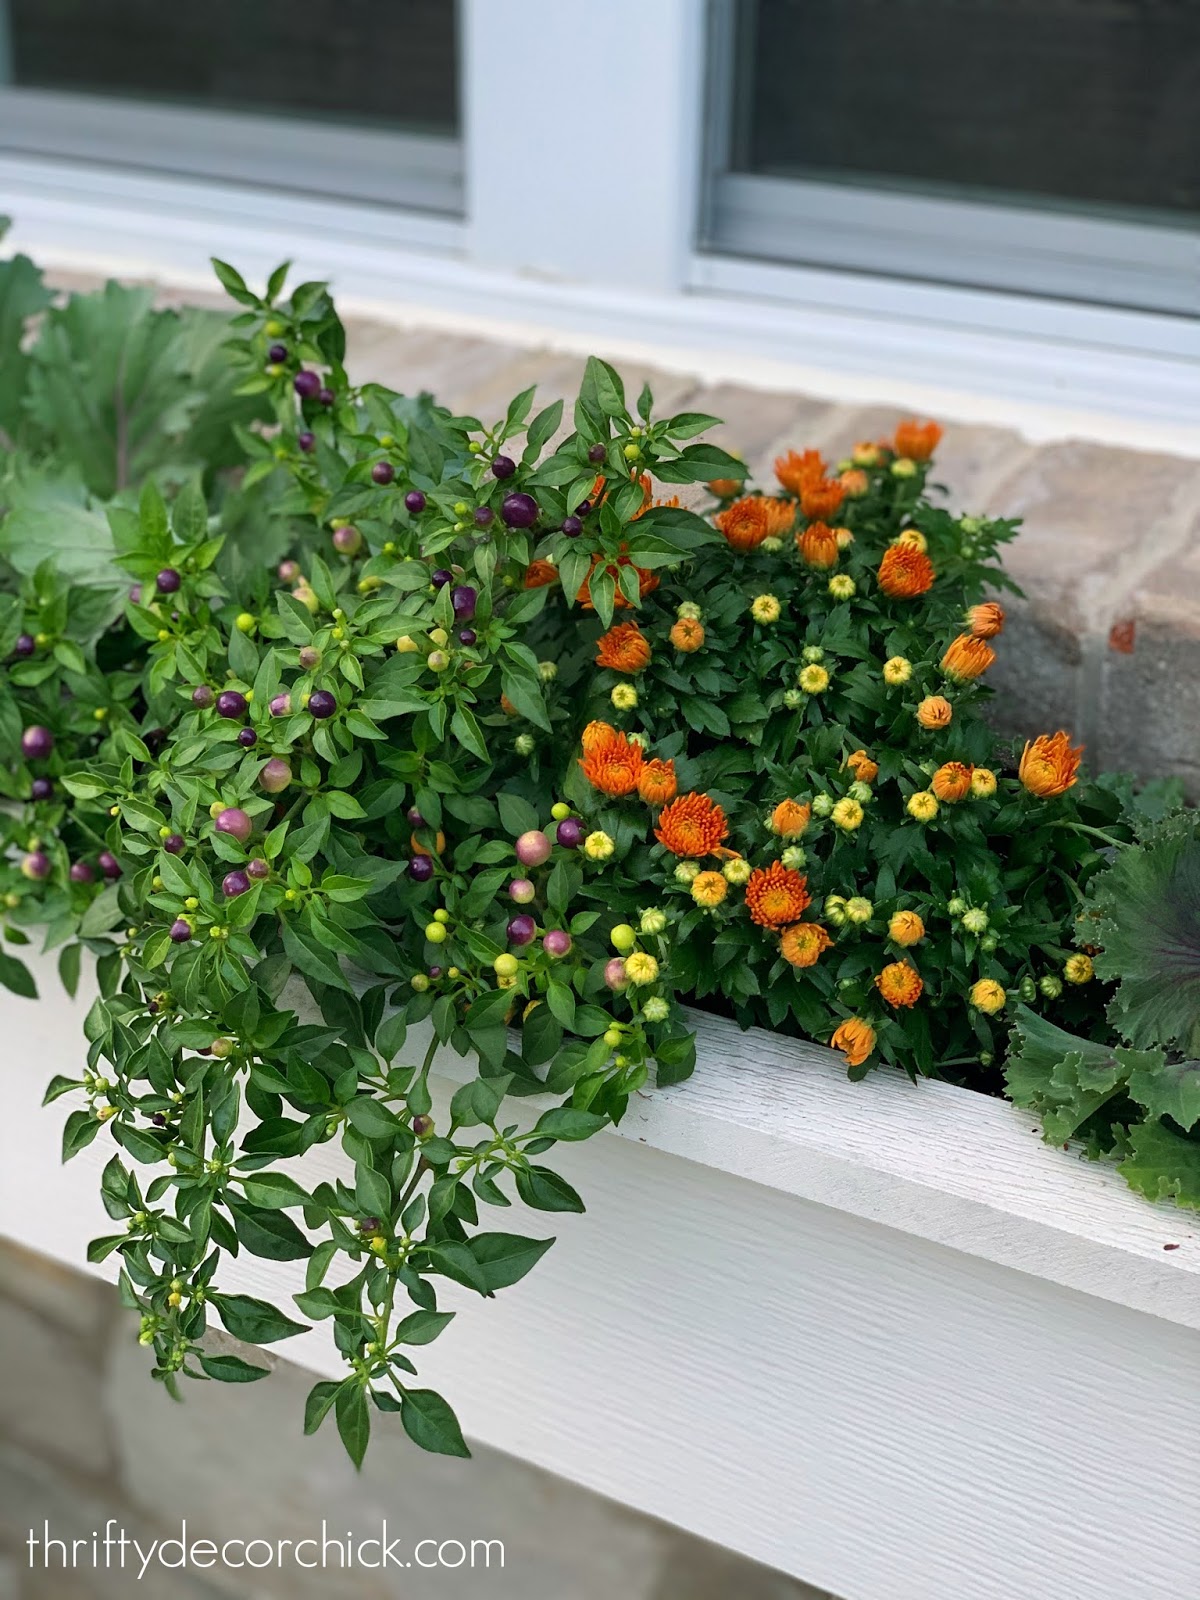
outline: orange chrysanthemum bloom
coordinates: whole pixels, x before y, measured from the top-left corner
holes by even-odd
[[[1069,734],[1063,729],[1052,735],[1043,734],[1026,744],[1018,769],[1020,781],[1028,792],[1043,799],[1060,796],[1076,783],[1084,746],[1071,747]]]
[[[828,570],[838,563],[840,548],[837,532],[821,521],[814,521],[796,536],[796,542],[801,558],[807,566],[816,570]]]
[[[794,526],[796,514],[795,502],[784,498],[766,497],[757,497],[766,512],[768,528],[768,537],[780,538],[791,532]]]
[[[629,674],[640,672],[649,664],[651,657],[650,644],[635,622],[614,624],[597,642],[596,664],[601,667]]]
[[[886,965],[875,978],[875,984],[885,1002],[895,1009],[913,1006],[921,996],[924,986],[919,973],[906,962],[897,962]]]
[[[789,840],[796,839],[803,835],[811,820],[811,805],[806,803],[802,804],[790,798],[785,798],[776,805],[771,815],[770,824],[771,830],[781,838]]]
[[[995,637],[1002,631],[1005,620],[1005,611],[998,602],[986,602],[970,607],[966,613],[965,620],[970,633],[977,639],[989,639]]]
[[[916,461],[926,461],[931,458],[943,434],[943,430],[936,422],[928,421],[923,423],[913,420],[902,422],[897,428],[893,444],[896,455]]]
[[[683,653],[693,653],[701,648],[705,640],[705,630],[700,621],[693,618],[680,618],[671,628],[669,638],[675,649]]]
[[[769,536],[770,524],[764,501],[759,497],[750,496],[739,500],[715,517],[716,525],[732,548],[741,552],[746,552],[756,549]]]
[[[824,950],[832,946],[833,940],[825,929],[818,924],[801,922],[785,928],[782,932],[780,950],[782,955],[793,967],[806,968],[814,965]]]
[[[869,491],[869,479],[867,473],[858,467],[851,467],[841,473],[838,480],[847,499],[856,499],[864,497]]]
[[[655,759],[642,764],[637,783],[638,793],[643,801],[655,808],[665,806],[674,799],[677,793],[677,783],[673,760]]]
[[[590,568],[576,596],[577,602],[586,610],[595,609],[591,599],[590,582],[600,562],[599,556],[593,556]],[[639,599],[643,599],[659,586],[660,580],[652,571],[635,567],[638,577]],[[621,553],[616,564],[608,564],[605,569],[616,581],[619,577],[619,569],[633,565],[629,556]],[[615,592],[614,605],[616,609],[628,608],[630,603],[618,585]],[[622,544],[622,552],[627,548]]]
[[[978,678],[994,664],[996,657],[995,651],[982,639],[963,633],[953,640],[942,658],[941,667],[948,677],[960,682],[967,682]]]
[[[729,478],[712,480],[706,486],[714,496],[720,499],[729,499],[738,495],[742,492],[744,480],[739,480]]]
[[[954,761],[943,764],[935,771],[930,781],[930,787],[938,800],[951,803],[960,801],[970,795],[973,768],[960,762]]]
[[[706,795],[693,792],[676,799],[662,811],[655,833],[658,840],[676,856],[698,858],[715,852],[728,835],[728,825],[723,809]]]
[[[819,451],[809,449],[801,453],[791,450],[774,461],[774,469],[778,480],[784,488],[798,497],[804,488],[820,481],[825,477],[825,465]]]
[[[591,721],[584,729],[581,738],[582,749],[585,756],[593,753],[609,740],[618,732],[612,725],[602,721]]]
[[[584,775],[592,786],[610,797],[621,797],[633,793],[637,788],[643,762],[642,750],[639,745],[627,739],[623,733],[609,727],[605,735],[593,738],[591,749],[587,748],[579,763]]]
[[[552,562],[540,558],[532,560],[524,572],[524,588],[529,589],[534,589],[550,585],[557,581],[559,576],[558,569]]]
[[[794,869],[785,867],[778,860],[766,868],[755,869],[747,882],[745,896],[751,919],[761,927],[781,928],[797,922],[811,901],[806,877]]]
[[[878,775],[879,769],[878,764],[870,758],[865,750],[860,749],[847,756],[846,765],[852,772],[856,780],[867,783],[872,783]]]
[[[949,701],[941,696],[928,696],[919,703],[916,712],[916,717],[920,726],[928,730],[935,730],[948,726],[953,716],[953,709]]]
[[[642,504],[633,514],[631,521],[636,521],[652,508],[680,508],[682,503],[678,495],[667,498],[644,498]],[[643,484],[649,480],[643,479]]]
[[[835,515],[840,508],[845,497],[845,489],[839,481],[822,479],[814,483],[803,487],[800,493],[801,510],[806,518],[823,521]]]
[[[908,544],[896,543],[888,547],[883,556],[878,571],[879,584],[884,593],[893,598],[914,598],[928,591],[933,584],[935,573],[929,557],[922,551]]]
[[[867,1060],[874,1050],[876,1043],[875,1030],[865,1021],[854,1017],[841,1023],[832,1036],[830,1043],[832,1048],[842,1051],[849,1067],[857,1067]]]

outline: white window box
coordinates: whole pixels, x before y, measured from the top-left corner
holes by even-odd
[[[422,1376],[451,1396],[469,1435],[852,1600],[1175,1600],[1194,1591],[1200,1546],[1193,1491],[1200,1463],[1200,1226],[1189,1214],[1138,1200],[1114,1172],[1044,1146],[1028,1115],[966,1091],[879,1072],[862,1085],[848,1084],[839,1059],[820,1049],[700,1016],[699,1067],[688,1085],[638,1096],[620,1130],[553,1154],[589,1205],[583,1218],[517,1213],[504,1224],[560,1241],[525,1281],[488,1302],[455,1293],[465,1313],[422,1358]],[[98,1199],[98,1171],[112,1150],[103,1136],[64,1169],[57,1150],[66,1104],[38,1109],[46,1079],[80,1063],[83,1003],[64,1003],[49,959],[35,960],[43,1001],[0,998],[9,1067],[0,1137],[0,1233],[77,1267],[90,1237],[111,1230]],[[296,1266],[243,1258],[222,1271],[223,1285],[285,1302],[300,1280]],[[283,1356],[329,1375],[340,1366],[322,1330],[277,1347]],[[312,1181],[338,1167],[337,1149],[319,1146],[299,1169]]]

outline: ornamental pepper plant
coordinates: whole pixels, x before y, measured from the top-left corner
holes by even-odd
[[[747,494],[739,459],[700,438],[716,419],[692,412],[659,419],[646,389],[631,407],[611,366],[591,360],[571,417],[523,392],[499,419],[476,419],[347,378],[344,332],[325,287],[273,276],[261,296],[218,263],[237,315],[205,322],[201,373],[170,314],[122,301],[126,340],[161,341],[160,365],[89,373],[114,421],[83,471],[69,430],[48,428],[38,361],[55,374],[55,330],[101,318],[103,295],[49,307],[34,268],[10,262],[6,359],[20,378],[3,419],[0,777],[5,796],[0,982],[34,993],[14,946],[40,937],[73,991],[86,953],[97,968],[83,1075],[55,1078],[49,1097],[71,1096],[63,1153],[111,1140],[101,1190],[115,1229],[92,1245],[91,1259],[118,1258],[121,1292],[171,1393],[187,1378],[251,1382],[267,1369],[205,1343],[215,1322],[249,1345],[268,1345],[326,1321],[347,1372],[310,1393],[306,1430],[331,1415],[356,1462],[382,1412],[427,1449],[466,1453],[451,1406],[419,1382],[418,1350],[447,1328],[446,1285],[487,1297],[523,1277],[553,1241],[505,1214],[582,1210],[553,1153],[620,1120],[632,1094],[687,1077],[696,1048],[683,1001],[834,1044],[855,1076],[886,1063],[997,1093],[1008,1016],[1018,998],[1059,1027],[1106,1039],[1102,985],[1070,946],[1086,883],[1133,828],[1128,786],[1081,781],[1079,749],[1060,731],[1008,752],[982,720],[983,678],[1003,640],[998,553],[1014,524],[948,516],[925,493],[938,429],[915,423],[832,464],[810,451],[781,456],[771,493]],[[228,1287],[229,1257],[304,1262],[305,1286],[284,1309]],[[186,403],[156,409],[159,368],[185,375]],[[337,1176],[305,1181],[309,1149],[337,1145]]]

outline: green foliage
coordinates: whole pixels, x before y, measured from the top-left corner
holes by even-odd
[[[1108,867],[1092,881],[1078,936],[1097,974],[1116,983],[1108,1014],[1123,1045],[1100,1046],[1024,1016],[1018,1022],[1005,1076],[1013,1100],[1042,1114],[1048,1138],[1060,1141],[1083,1133],[1095,1153],[1114,1155],[1130,1186],[1149,1197],[1200,1208],[1200,928],[1200,839],[1194,812],[1151,809],[1139,825],[1139,840],[1116,851]]]
[[[449,1404],[417,1383],[420,1347],[454,1330],[439,1301],[447,1282],[486,1298],[521,1280],[553,1242],[526,1212],[577,1214],[585,1203],[552,1164],[556,1147],[608,1129],[643,1085],[686,1079],[696,1055],[681,998],[824,1039],[845,1018],[872,1019],[881,1059],[991,1087],[1000,1026],[970,998],[979,979],[1040,996],[1064,1028],[1094,1020],[1099,984],[1055,996],[1082,884],[1100,865],[1095,828],[1128,834],[1126,796],[1097,785],[1035,800],[1014,777],[919,824],[907,807],[942,762],[994,760],[975,685],[949,682],[941,660],[1013,526],[949,518],[924,498],[926,467],[877,450],[842,515],[854,541],[838,560],[855,591],[839,599],[787,542],[734,554],[709,515],[648,499],[647,487],[742,477],[739,461],[698,437],[714,419],[690,413],[657,419],[647,391],[631,410],[614,369],[590,360],[573,411],[520,394],[498,420],[472,418],[346,378],[344,331],[324,285],[302,283],[285,298],[282,268],[260,296],[227,264],[217,274],[240,309],[232,320],[154,310],[146,295],[113,287],[50,308],[31,267],[0,268],[0,353],[7,361],[28,316],[38,317],[11,403],[0,536],[0,788],[6,801],[0,901],[8,944],[0,984],[32,992],[16,948],[39,933],[71,988],[92,956],[100,990],[86,1020],[87,1068],[48,1091],[69,1100],[64,1157],[102,1136],[113,1143],[101,1190],[116,1232],[93,1243],[92,1260],[114,1259],[159,1381],[255,1382],[264,1369],[205,1346],[211,1326],[264,1346],[325,1323],[347,1372],[309,1394],[306,1432],[331,1414],[347,1452],[361,1462],[376,1414],[391,1415],[424,1449],[467,1452]],[[729,891],[707,906],[656,833],[657,807],[590,785],[577,760],[581,731],[602,713],[725,811],[730,845],[704,863]],[[1192,1080],[1145,1052],[1083,1050],[1060,1070],[1041,1035],[1042,1109],[1073,1135],[1131,1096],[1185,1117],[1196,1103]],[[774,863],[803,878],[834,943],[811,968],[793,967],[744,878]],[[286,1309],[224,1290],[223,1263],[241,1253],[307,1263],[305,1288]],[[927,541],[938,582],[919,606],[884,595],[874,577],[883,550],[914,526]],[[602,632],[636,613],[652,649],[634,674],[596,664]],[[874,979],[899,958],[921,970],[925,1000],[902,1014],[888,1010]],[[772,807],[785,797],[813,808],[802,847],[769,828]],[[836,821],[857,783],[848,758],[866,749],[877,763],[853,828]],[[669,639],[680,605],[704,611],[704,648],[677,652]],[[921,695],[952,698],[951,728],[927,733],[913,717]],[[326,1142],[341,1147],[342,1177],[316,1183],[302,1158]],[[896,910],[920,912],[926,941],[905,954],[889,930]],[[449,1095],[439,1066],[466,1058],[476,1070]],[[902,653],[912,667],[906,685],[881,678],[882,661]],[[750,602],[766,591],[779,600],[778,623],[757,621]],[[828,688],[800,690],[797,670],[820,659]],[[53,750],[22,756],[23,729],[52,733]]]

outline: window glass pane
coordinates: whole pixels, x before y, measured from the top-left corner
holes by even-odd
[[[863,184],[937,196],[1050,206],[1054,209],[1186,225],[1200,218],[1200,3],[1196,0],[737,0],[731,167],[737,172]]]
[[[71,91],[214,110],[263,112],[384,130],[453,135],[458,131],[456,7],[452,0],[206,0],[192,7],[165,0],[8,0],[10,80],[19,87]]]

